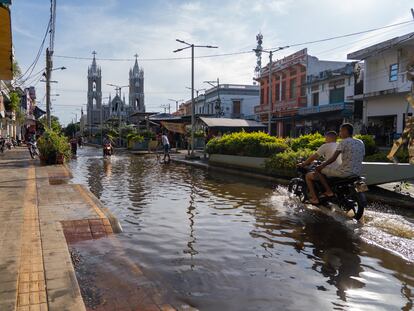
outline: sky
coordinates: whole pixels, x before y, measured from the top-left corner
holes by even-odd
[[[57,0],[57,13],[53,64],[55,69],[64,65],[67,69],[53,71],[52,80],[59,82],[52,84],[52,98],[52,111],[64,125],[80,117],[81,107],[86,111],[87,95],[87,69],[92,59],[82,59],[64,58],[60,56],[91,58],[93,50],[97,51],[97,59],[102,71],[103,99],[116,92],[114,88],[106,84],[127,85],[129,69],[133,66],[135,53],[139,55],[138,61],[145,74],[145,103],[147,111],[163,111],[162,105],[171,104],[174,112],[175,104],[168,99],[190,99],[191,72],[190,49],[174,54],[175,49],[184,47],[174,39],[181,39],[198,45],[216,45],[218,49],[195,49],[195,56],[249,51],[256,47],[256,34],[262,32],[264,49],[311,41],[380,27],[414,19],[409,9],[414,6],[411,0],[242,0],[181,1],[177,0]],[[43,39],[49,19],[50,0],[14,0],[11,7],[13,39],[16,58],[24,73],[33,62]],[[274,54],[276,60],[306,47],[309,54],[324,60],[345,61],[348,53],[394,37],[414,31],[414,23],[402,25],[356,36],[286,49]],[[217,57],[195,59],[195,88],[209,87],[202,81],[220,79],[220,83],[239,84],[252,84],[256,59],[254,53],[248,53]],[[45,84],[38,81],[41,76],[34,76],[25,83],[36,86],[39,107],[45,108]],[[41,72],[45,65],[44,50],[32,74]],[[175,57],[186,57],[179,60],[155,60]],[[263,54],[263,64],[267,64],[267,55]],[[128,102],[127,87],[123,91]],[[110,58],[124,61],[102,60]]]

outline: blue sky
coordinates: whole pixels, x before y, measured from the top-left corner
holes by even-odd
[[[181,46],[174,40],[178,38],[199,44],[208,44],[220,46],[218,50],[196,50],[196,55],[235,52],[249,50],[255,47],[255,35],[262,31],[265,47],[272,47],[319,39],[378,27],[412,19],[409,8],[414,4],[409,0],[349,0],[345,1],[323,0],[299,0],[179,1],[155,0],[149,1],[135,0],[57,0],[57,18],[54,67],[65,66],[67,70],[53,72],[53,79],[60,82],[52,85],[52,93],[60,94],[53,103],[53,111],[65,124],[80,114],[80,107],[86,105],[86,74],[90,60],[59,59],[59,55],[90,57],[93,50],[98,52],[97,58],[132,58],[135,53],[139,53],[139,63],[145,70],[145,96],[147,111],[161,111],[160,105],[168,103],[168,99],[188,99],[191,95],[186,88],[190,83],[190,60],[160,61],[145,61],[149,58],[165,58],[179,56],[189,56],[189,49],[177,55],[171,52]],[[49,17],[49,0],[14,0],[12,7],[12,22],[15,53],[23,71],[31,64],[39,48]],[[239,55],[195,60],[195,83],[198,88],[205,87],[204,81],[219,78],[222,83],[236,83],[251,84],[255,62],[254,54]],[[321,59],[345,61],[347,53],[398,35],[414,31],[414,23],[354,37],[306,46],[309,53]],[[122,85],[128,84],[128,72],[134,61],[97,61],[102,68],[103,80],[103,97],[115,92],[107,83]],[[44,84],[40,82],[36,85],[40,107],[44,107]],[[291,54],[303,47],[281,51],[276,58]],[[44,68],[44,55],[42,55],[34,73]]]

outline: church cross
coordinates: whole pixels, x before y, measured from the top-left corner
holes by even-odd
[[[134,55],[134,56],[136,59],[136,61],[139,55],[137,54]]]
[[[92,52],[94,59],[95,57],[97,53],[98,52],[94,51]]]

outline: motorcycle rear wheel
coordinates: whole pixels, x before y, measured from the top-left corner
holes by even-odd
[[[293,194],[297,196],[301,202],[305,202],[307,199],[308,198],[307,193],[306,183],[301,179],[299,178],[295,178],[291,180],[288,186],[288,191]]]
[[[350,199],[354,202],[352,209],[354,213],[353,219],[360,220],[362,217],[364,213],[365,208],[367,204],[367,202],[365,194],[361,192],[357,192],[356,191],[351,195]]]

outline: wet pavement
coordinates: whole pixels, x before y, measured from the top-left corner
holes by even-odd
[[[78,258],[77,275],[83,294],[90,297],[89,309],[105,309],[106,302],[117,298],[126,311],[136,306],[171,304],[174,308],[184,310],[191,306],[200,310],[300,310],[312,308],[318,310],[412,310],[414,293],[414,211],[373,204],[367,210],[364,224],[359,224],[340,214],[309,208],[289,197],[284,188],[265,182],[212,172],[177,164],[161,165],[156,158],[119,153],[110,159],[103,159],[100,150],[85,147],[69,165],[75,178],[71,182],[85,184],[100,199],[121,222],[124,232],[110,237],[71,244],[72,257]],[[85,288],[91,288],[92,292],[85,294]],[[86,275],[92,270],[94,275]]]

